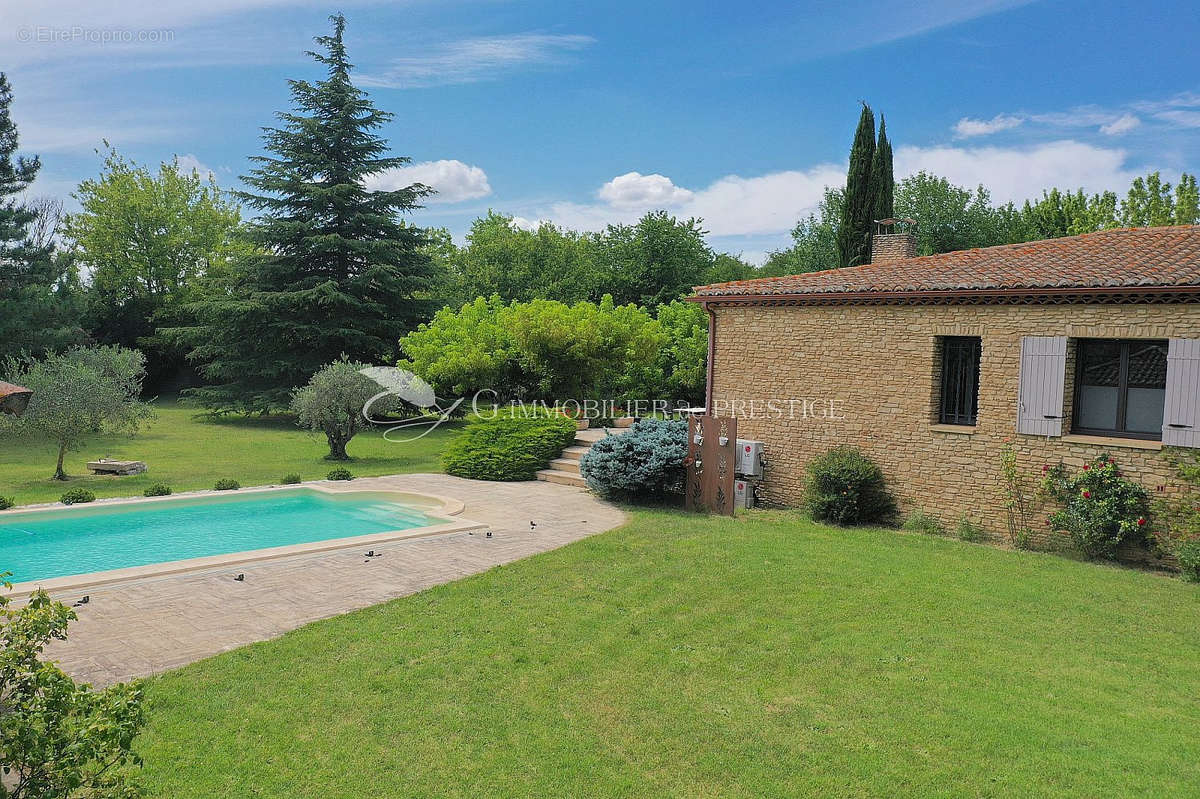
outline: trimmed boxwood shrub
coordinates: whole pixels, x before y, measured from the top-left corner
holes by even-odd
[[[281,479],[280,484],[285,485],[292,485],[302,483],[301,475],[297,473],[291,473],[286,475]]]
[[[168,485],[161,483],[157,483],[147,488],[144,492],[145,497],[167,496],[172,494],[172,490]]]
[[[687,421],[646,418],[638,420],[626,433],[611,435],[596,442],[581,460],[580,470],[591,489],[602,496],[618,498],[654,498],[682,491],[685,474],[684,461],[688,454]]]
[[[240,483],[234,479],[224,478],[217,481],[214,486],[214,490],[218,491],[235,490],[240,489]]]
[[[353,475],[347,468],[336,468],[328,472],[327,479],[331,481],[349,481],[354,479]]]
[[[498,481],[517,481],[534,479],[538,470],[546,468],[574,439],[577,426],[572,419],[556,414],[526,418],[519,415],[501,414],[494,418],[474,417],[459,436],[449,444],[443,455],[443,465],[447,473],[465,478]]]
[[[889,524],[895,521],[896,505],[885,484],[882,471],[874,462],[852,447],[838,447],[808,463],[804,505],[814,519],[840,525],[875,524]]]
[[[10,497],[0,496],[0,510],[5,510],[11,508],[15,506],[15,497]]]
[[[93,502],[96,498],[94,493],[89,490],[81,488],[76,488],[70,490],[63,494],[60,501],[66,505],[80,504]]]

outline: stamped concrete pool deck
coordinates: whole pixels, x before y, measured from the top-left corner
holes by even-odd
[[[466,480],[446,475],[429,474],[357,479],[355,489],[419,492],[456,498],[466,503],[460,517],[489,525],[491,539],[482,530],[395,541],[373,547],[381,555],[367,560],[360,546],[183,574],[139,579],[113,585],[51,594],[70,605],[87,593],[89,602],[74,609],[80,618],[70,626],[68,640],[48,647],[46,655],[75,677],[99,686],[167,670],[246,644],[273,638],[307,623],[393,599],[577,541],[623,523],[622,511],[579,489],[547,482],[492,483]],[[244,582],[233,580],[237,573],[245,574]]]

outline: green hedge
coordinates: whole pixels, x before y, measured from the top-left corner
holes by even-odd
[[[465,478],[498,481],[517,481],[534,479],[538,470],[546,468],[574,439],[576,428],[574,420],[558,415],[541,416],[534,418],[499,414],[496,418],[473,418],[459,437],[450,443],[443,455],[443,465],[447,473]]]

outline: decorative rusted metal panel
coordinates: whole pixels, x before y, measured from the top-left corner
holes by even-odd
[[[735,510],[734,484],[737,440],[736,418],[699,415],[689,417],[689,454],[686,461],[685,506],[688,510],[732,516]]]

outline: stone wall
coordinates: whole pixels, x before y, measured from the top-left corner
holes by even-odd
[[[964,515],[999,540],[1008,540],[1000,468],[1001,448],[1010,439],[1031,488],[1040,480],[1043,464],[1063,463],[1077,468],[1103,452],[1110,452],[1126,475],[1139,481],[1154,495],[1177,491],[1159,442],[1075,436],[1048,438],[1016,434],[1016,423],[1021,337],[1028,335],[1122,338],[1200,338],[1200,304],[1177,305],[790,307],[717,306],[713,396],[716,413],[739,417],[739,437],[765,441],[768,461],[762,493],[768,504],[787,506],[801,501],[805,464],[814,456],[842,443],[858,447],[881,466],[904,511],[920,508],[939,517],[951,530]],[[946,335],[982,337],[978,424],[973,429],[937,425],[939,385],[938,338]],[[1069,431],[1074,341],[1069,348],[1064,431]],[[1044,512],[1035,517],[1035,526],[1044,537]]]

